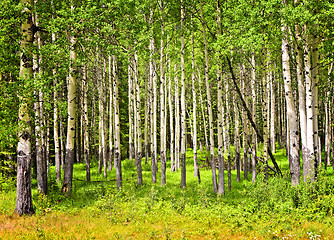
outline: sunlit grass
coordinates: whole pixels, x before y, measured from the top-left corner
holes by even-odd
[[[104,179],[102,174],[98,175],[96,163],[92,167],[91,180],[88,184],[85,180],[85,164],[78,164],[74,165],[74,178],[72,192],[65,196],[60,193],[61,183],[57,183],[55,179],[54,166],[49,169],[49,193],[47,197],[37,194],[36,185],[36,180],[33,180],[33,203],[36,211],[36,215],[20,217],[13,213],[15,206],[15,185],[9,182],[7,187],[0,192],[0,239],[216,239],[290,239],[318,239],[323,238],[332,239],[334,235],[332,230],[334,205],[333,189],[326,190],[327,185],[331,188],[330,182],[312,188],[303,186],[295,190],[290,185],[287,170],[288,166],[284,148],[276,151],[275,157],[284,175],[282,179],[270,178],[268,183],[263,182],[263,176],[259,174],[257,184],[251,183],[251,174],[245,181],[241,173],[241,181],[236,183],[236,171],[232,169],[232,191],[227,191],[227,174],[225,170],[225,197],[219,197],[213,193],[211,171],[210,167],[201,167],[201,185],[194,174],[192,150],[188,148],[187,157],[187,185],[185,189],[180,189],[181,171],[171,172],[169,162],[167,166],[167,186],[160,186],[160,163],[158,164],[157,183],[151,184],[150,162],[146,166],[143,158],[143,186],[137,186],[136,172],[134,161],[124,160],[122,164],[123,170],[123,188],[118,192],[116,188],[116,174],[114,169],[108,173],[108,178]],[[317,200],[302,194],[306,190],[310,194],[319,187]],[[198,159],[205,160],[206,152],[199,153]],[[333,176],[333,170],[328,169],[327,176]],[[206,165],[204,161],[200,161],[201,165]],[[310,199],[310,205],[305,204]],[[293,199],[296,195],[299,199]]]

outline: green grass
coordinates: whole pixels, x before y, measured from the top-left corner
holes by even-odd
[[[334,195],[333,170],[329,169],[327,173],[320,176],[318,182],[292,187],[290,181],[287,169],[288,165],[284,149],[278,150],[275,155],[277,161],[284,174],[283,178],[270,177],[268,181],[264,181],[263,175],[259,174],[256,183],[251,183],[250,173],[245,181],[242,173],[240,182],[236,182],[236,171],[232,170],[232,191],[227,191],[227,172],[225,171],[226,194],[223,198],[213,193],[211,172],[211,168],[201,168],[201,185],[194,176],[192,153],[190,148],[187,153],[187,186],[184,190],[180,188],[181,175],[180,171],[172,173],[170,169],[170,164],[167,164],[167,186],[160,186],[160,171],[157,172],[157,184],[151,184],[150,164],[145,165],[143,159],[143,186],[137,186],[134,162],[127,159],[122,161],[123,177],[123,188],[118,192],[116,188],[116,174],[114,169],[108,173],[108,178],[104,179],[102,174],[97,174],[97,166],[92,166],[91,177],[91,182],[85,182],[85,164],[78,164],[74,165],[74,178],[72,192],[65,196],[60,193],[61,185],[55,181],[54,167],[50,167],[49,178],[49,195],[45,196],[38,194],[36,180],[32,181],[33,202],[37,215],[19,217],[13,213],[15,206],[15,181],[1,181],[0,202],[0,239],[160,239],[255,239],[334,239],[332,224],[334,220]],[[199,153],[199,159],[205,159],[205,153]]]

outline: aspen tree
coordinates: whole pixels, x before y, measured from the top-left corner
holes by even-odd
[[[225,135],[224,144],[225,146],[226,144],[226,148],[228,159],[227,163],[228,179],[228,190],[231,190],[231,157],[230,140],[230,136],[229,132],[230,128],[230,105],[229,107],[230,101],[229,103],[230,95],[230,87],[228,83],[227,79],[225,79],[225,115],[223,119],[223,131],[225,132],[224,137]]]
[[[62,188],[62,192],[68,192],[72,186],[73,172],[73,166],[75,158],[75,154],[74,150],[75,140],[76,104],[76,73],[77,75],[76,61],[77,57],[76,52],[76,38],[72,29],[72,33],[70,37],[70,69],[68,87],[68,94],[67,99],[68,107],[67,132],[66,149],[65,164],[63,184]],[[74,8],[72,5],[71,10],[72,12]]]
[[[31,120],[29,114],[29,99],[19,95],[21,102],[18,115],[19,129],[19,140],[17,148],[17,194],[15,212],[21,215],[34,213],[32,202],[31,187]],[[21,26],[22,39],[20,45],[21,52],[20,59],[20,69],[19,76],[22,80],[26,81],[33,76],[31,56],[31,47],[33,40],[33,34],[32,29],[33,25],[31,13],[31,9],[33,4],[33,0],[21,0],[22,5],[24,6],[23,13],[25,18]]]
[[[275,141],[276,143],[275,136],[275,121],[276,117],[275,108],[275,73],[274,73],[270,75],[270,98],[270,116],[271,116],[269,120],[270,122],[270,137],[271,149],[274,154],[275,154],[276,150]]]
[[[266,179],[268,176],[268,166],[267,168],[268,162],[268,139],[269,141],[268,134],[268,101],[267,97],[268,85],[266,75],[266,62],[267,60],[264,46],[262,46],[261,55],[261,69],[262,99],[262,105],[263,133],[263,156],[265,167],[264,165],[265,177]]]
[[[316,25],[315,27],[316,29],[314,30],[313,31],[311,39],[312,45],[311,43],[312,51],[312,63],[311,67],[312,83],[312,96],[313,100],[312,104],[313,110],[313,128],[314,136],[313,134],[314,140],[314,146],[315,168],[315,177],[317,177],[321,168],[321,147],[319,143],[320,142],[320,138],[318,133],[319,129],[318,116],[319,115],[318,98],[319,66],[318,67],[319,59],[319,52],[318,48],[319,42],[316,31],[317,31]]]
[[[120,141],[120,129],[119,112],[118,81],[117,60],[115,55],[112,56],[113,60],[113,97],[114,115],[115,119],[114,122],[115,126],[114,131],[115,131],[114,140],[114,159],[116,171],[117,187],[118,191],[122,185],[122,175],[121,162]]]
[[[226,194],[225,193],[224,180],[224,158],[223,137],[223,110],[224,112],[223,103],[223,87],[222,70],[220,66],[221,64],[221,56],[218,56],[217,83],[218,90],[217,93],[217,98],[218,118],[217,124],[218,138],[218,189],[218,193],[222,195]],[[221,34],[221,13],[220,2],[221,1],[217,0],[217,35],[220,36]]]
[[[170,72],[171,72],[171,68],[170,67],[171,63],[171,59],[169,57],[168,59],[169,72],[168,83],[168,90],[169,94],[168,95],[169,111],[170,135],[170,148],[171,166],[171,171],[173,172],[175,168],[175,163],[174,159],[175,159],[174,151],[175,147],[174,128],[174,118],[173,101],[173,97],[172,80]]]
[[[209,151],[207,132],[207,125],[205,115],[204,107],[203,98],[201,90],[201,87],[200,87],[199,91],[200,99],[201,110],[203,122],[204,135],[206,147],[206,151]],[[199,86],[203,86],[202,85],[202,80],[201,75],[198,69],[197,68],[198,76]],[[202,149],[201,150],[202,152]]]
[[[185,188],[186,186],[186,139],[187,135],[186,122],[186,110],[185,91],[185,70],[184,61],[185,53],[184,32],[185,10],[185,8],[183,0],[181,0],[181,188]]]
[[[100,50],[97,46],[97,52],[96,56],[97,60],[97,67],[96,65],[97,72],[98,90],[99,98],[98,96],[99,112],[99,147],[98,149],[99,153],[98,157],[99,161],[98,168],[98,174],[101,174],[104,161],[104,156],[103,154],[105,145],[104,138],[105,133],[104,130],[104,104],[103,100],[104,96],[104,90],[103,88],[104,84],[104,80],[102,75],[101,66],[101,55]]]
[[[248,171],[248,157],[247,153],[248,147],[247,145],[248,143],[249,131],[248,133],[249,125],[249,121],[247,121],[247,116],[246,109],[245,111],[243,107],[241,110],[242,116],[243,137],[243,165],[244,175],[244,179],[247,179]],[[242,87],[242,92],[245,100],[246,99],[247,101],[248,97],[248,93],[246,89],[245,76],[245,67],[243,63],[241,66]],[[246,103],[248,107],[248,100]]]
[[[299,144],[298,121],[298,118],[295,109],[295,105],[293,96],[291,78],[289,58],[289,43],[287,39],[287,28],[284,24],[282,27],[283,38],[282,36],[282,63],[284,84],[286,104],[287,110],[288,129],[289,143],[289,156],[291,163],[290,162],[291,181],[292,185],[298,185],[300,176],[300,167]]]
[[[237,182],[241,181],[240,180],[240,140],[239,135],[240,137],[239,126],[239,112],[237,104],[237,99],[236,95],[233,95],[233,99],[234,115],[235,124],[234,135],[235,156],[235,166],[237,173]]]
[[[304,52],[304,64],[305,72],[306,108],[306,113],[307,121],[306,119],[307,128],[307,132],[306,157],[303,161],[303,177],[305,182],[310,181],[315,181],[315,162],[314,137],[313,118],[314,114],[313,101],[313,90],[312,92],[313,86],[311,72],[311,48],[309,36],[308,32],[307,34],[308,29],[306,25],[304,30],[306,33],[304,36],[304,46],[303,44]]]
[[[333,116],[331,115],[332,103],[331,105],[330,90],[331,84],[329,83],[330,81],[330,77],[333,66],[333,62],[332,62],[329,68],[327,76],[328,76],[328,83],[326,95],[325,108],[325,169],[327,169],[327,166],[330,166],[331,146],[331,137],[332,133],[331,132],[331,125]]]
[[[129,160],[133,160],[134,144],[133,140],[134,134],[134,128],[133,115],[134,111],[133,106],[133,96],[134,94],[132,73],[131,64],[131,60],[129,60],[128,71],[128,91],[129,103],[128,101],[129,107]]]
[[[201,2],[200,4],[201,20],[202,24],[203,38],[204,44],[205,64],[205,79],[207,91],[207,99],[208,109],[209,119],[210,139],[210,146],[211,162],[212,174],[213,188],[215,193],[217,193],[217,185],[216,170],[216,166],[214,156],[215,158],[214,145],[214,141],[213,122],[212,103],[210,90],[211,90],[209,83],[209,70],[208,53],[208,49],[206,35],[205,22],[204,20],[203,5]]]
[[[306,112],[306,97],[305,86],[303,68],[303,54],[302,43],[301,28],[299,25],[295,25],[296,42],[295,47],[296,45],[296,69],[297,73],[298,89],[298,93],[299,99],[298,97],[299,107],[298,105],[299,113],[300,131],[302,152],[302,156],[303,162],[306,158],[306,154],[307,134],[307,124],[306,119],[307,121]],[[298,4],[299,0],[295,0],[295,4]]]
[[[179,91],[179,87],[178,70],[177,72],[178,67],[176,63],[175,62],[174,69],[174,73],[175,93],[175,163],[174,170],[172,167],[172,171],[177,171],[179,167],[180,155],[180,108]]]
[[[160,1],[161,19],[161,33],[160,54],[160,147],[161,169],[161,184],[163,187],[166,183],[166,149],[165,132],[166,124],[165,113],[166,109],[165,104],[165,75],[164,64],[165,66],[164,57],[164,17],[165,13],[163,12],[165,11],[164,0]]]
[[[37,185],[38,191],[44,194],[47,194],[47,164],[45,156],[45,147],[44,140],[45,136],[44,124],[43,119],[44,121],[43,102],[44,95],[41,88],[36,91],[37,97],[37,101],[35,104],[35,122],[36,144],[35,143],[36,151],[36,157],[37,179]],[[43,74],[41,65],[42,59],[40,52],[41,46],[41,39],[40,32],[36,32],[35,43],[38,49],[38,56],[34,55],[33,64],[33,68],[36,85],[38,86]],[[38,18],[38,13],[35,16],[35,25],[37,26],[39,25]]]
[[[137,136],[136,138],[138,142],[137,141],[136,158],[137,178],[137,184],[141,186],[143,182],[142,177],[142,168],[141,164],[142,158],[142,137],[141,124],[140,109],[141,105],[140,96],[140,88],[139,84],[138,67],[138,59],[137,52],[135,52],[133,61],[135,62],[133,63],[134,69],[134,80],[136,96],[135,95],[136,103],[136,119],[137,125],[136,123],[137,131]]]
[[[154,45],[154,40],[153,36],[150,36],[150,44],[149,48],[150,52],[150,71],[151,85],[153,90],[152,93],[152,100],[151,121],[151,133],[152,137],[151,158],[151,163],[152,183],[156,183],[157,161],[157,94],[156,90],[157,86],[157,79],[155,66],[155,62],[153,57],[155,48]],[[153,23],[153,10],[151,9],[150,21],[150,25],[154,24]]]
[[[149,131],[149,118],[150,100],[149,102],[150,97],[149,90],[150,84],[146,75],[144,79],[145,90],[145,94],[144,109],[144,131],[144,142],[145,160],[145,164],[147,164],[149,160],[149,139],[148,135]],[[147,67],[146,68],[147,70]]]
[[[107,179],[108,161],[107,147],[108,135],[108,126],[107,128],[108,122],[108,116],[107,97],[107,91],[106,64],[106,60],[104,56],[103,57],[103,72],[102,76],[103,82],[102,80],[103,92],[103,138],[103,164],[104,174],[104,178]]]
[[[192,87],[193,115],[193,151],[194,157],[193,155],[194,161],[194,176],[198,178],[199,184],[201,180],[200,175],[197,157],[197,102],[196,98],[197,98],[196,94],[195,77],[195,66],[194,47],[194,42],[193,23],[193,17],[191,13],[191,33],[192,53],[191,52],[192,59],[192,77],[191,75],[192,83]]]
[[[90,158],[89,139],[89,130],[88,123],[89,125],[88,116],[88,107],[87,94],[88,90],[87,73],[86,64],[84,64],[83,67],[82,79],[83,91],[83,116],[84,124],[83,122],[84,132],[84,156],[86,168],[86,181],[90,181]]]
[[[109,94],[109,171],[113,170],[112,169],[113,143],[113,134],[114,124],[113,126],[114,121],[113,118],[114,120],[113,95],[113,85],[112,81],[113,77],[112,72],[112,64],[111,57],[109,54],[108,59],[108,66]]]

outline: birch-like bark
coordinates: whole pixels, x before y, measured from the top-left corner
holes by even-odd
[[[169,75],[168,84],[168,89],[169,95],[168,93],[169,110],[169,114],[170,132],[170,148],[171,166],[171,171],[173,172],[175,168],[175,160],[174,162],[175,157],[174,152],[175,146],[174,127],[174,116],[173,111],[174,113],[173,106],[173,93],[171,75]],[[169,68],[170,71],[170,57],[168,60]]]
[[[154,39],[152,35],[150,38],[150,71],[151,85],[153,90],[152,95],[152,100],[151,123],[152,147],[151,148],[151,165],[152,183],[156,183],[157,161],[157,90],[156,92],[157,86],[157,79],[155,66],[155,62],[153,57],[154,51]],[[152,20],[153,14],[152,9],[151,12],[150,24],[153,24]]]
[[[142,180],[142,168],[141,164],[142,158],[142,136],[141,125],[140,108],[141,104],[140,97],[140,91],[138,71],[138,61],[137,52],[135,52],[134,57],[134,65],[133,63],[134,69],[134,81],[136,92],[136,117],[137,125],[136,123],[137,131],[137,141],[136,158],[137,178],[137,183],[138,185],[142,185],[143,181]]]
[[[207,98],[208,112],[209,118],[210,140],[210,144],[211,163],[212,175],[213,189],[216,194],[217,192],[217,183],[216,170],[216,166],[214,156],[215,158],[214,143],[213,120],[212,106],[211,93],[211,89],[209,83],[209,69],[208,54],[206,32],[204,16],[202,3],[200,3],[201,18],[202,24],[203,37],[204,45],[205,65],[205,79],[207,91]]]
[[[99,143],[98,152],[99,150],[98,157],[99,161],[98,162],[98,174],[101,174],[104,160],[103,154],[105,145],[104,140],[104,134],[105,136],[104,127],[104,106],[103,102],[104,88],[103,90],[104,80],[101,72],[101,57],[100,50],[97,46],[97,51],[96,55],[97,63],[96,67],[97,71],[98,92],[99,96],[98,98],[99,110]]]
[[[266,64],[267,60],[266,59],[266,55],[264,46],[262,46],[261,57],[261,74],[262,94],[262,105],[263,133],[263,158],[265,166],[264,165],[265,176],[266,180],[268,176],[268,139],[269,141],[268,134],[268,95],[267,93],[268,89],[268,85],[266,75]]]
[[[318,132],[319,128],[318,117],[318,89],[319,75],[318,77],[319,67],[318,65],[319,61],[319,52],[318,48],[319,42],[318,38],[315,32],[318,30],[313,30],[315,31],[312,35],[311,41],[312,43],[312,63],[311,68],[312,82],[313,88],[312,86],[313,106],[313,120],[314,146],[315,168],[315,176],[316,178],[321,170],[321,153],[320,138]]]
[[[229,107],[230,101],[229,103],[230,95],[230,87],[228,82],[226,78],[225,81],[225,115],[223,119],[223,131],[225,132],[224,137],[225,135],[224,144],[225,146],[226,144],[226,153],[228,160],[227,166],[228,176],[228,190],[231,190],[231,158],[230,139],[230,133],[229,135],[230,127],[230,105]]]
[[[103,71],[102,73],[103,99],[103,140],[102,144],[103,148],[103,162],[104,178],[107,179],[108,163],[108,154],[107,150],[108,143],[107,145],[108,137],[108,116],[107,97],[107,90],[108,88],[107,83],[106,64],[106,60],[104,56],[103,57]]]
[[[36,157],[37,179],[37,185],[38,191],[44,194],[47,194],[47,165],[45,155],[45,146],[44,141],[45,141],[44,137],[45,133],[44,123],[43,102],[44,95],[41,89],[37,89],[36,93],[37,101],[35,104],[35,123],[36,145],[35,143],[36,151]],[[41,64],[42,60],[40,54],[41,45],[41,41],[40,32],[36,32],[35,43],[37,45],[39,56],[34,55],[33,65],[35,81],[39,82],[41,79],[43,73],[41,68]],[[38,27],[38,16],[36,13],[35,18],[35,23]]]
[[[67,134],[66,149],[65,164],[63,184],[62,188],[62,192],[66,192],[70,190],[72,186],[73,174],[73,166],[75,158],[74,146],[75,144],[75,136],[76,128],[75,130],[76,123],[75,125],[76,119],[76,76],[77,72],[76,65],[76,52],[75,48],[76,44],[76,38],[73,32],[71,37],[70,35],[70,70],[68,86],[68,100],[67,98],[68,105]],[[71,6],[71,11],[73,10],[73,6]]]
[[[113,126],[114,120],[114,116],[113,97],[113,85],[112,64],[111,57],[109,54],[108,59],[108,70],[109,90],[109,171],[113,170],[112,169],[113,149],[113,138],[114,138],[113,134],[114,124]]]
[[[133,99],[134,91],[135,93],[133,86],[133,80],[132,75],[133,77],[132,71],[131,60],[129,60],[128,71],[128,85],[129,109],[129,160],[133,160],[134,158],[134,144],[133,140],[134,136],[134,118]]]
[[[180,155],[180,108],[179,91],[179,87],[178,70],[177,72],[178,67],[176,63],[175,62],[174,69],[174,73],[175,93],[175,165],[173,170],[173,165],[172,167],[172,171],[177,171],[179,167]]]
[[[113,95],[114,111],[115,117],[114,124],[115,124],[114,128],[115,132],[114,139],[114,159],[116,171],[117,187],[118,191],[122,185],[122,175],[121,162],[120,141],[120,130],[119,111],[118,82],[118,77],[117,60],[115,55],[112,56],[113,60]]]
[[[314,114],[313,99],[313,92],[312,90],[314,86],[312,82],[311,69],[311,48],[309,36],[307,32],[307,27],[304,28],[306,33],[304,37],[304,64],[305,72],[306,108],[306,114],[307,120],[306,118],[307,129],[306,157],[303,161],[303,177],[305,182],[310,181],[315,181],[315,161],[314,138],[314,130],[313,125],[314,123],[313,118]]]
[[[218,57],[217,82],[217,104],[218,118],[217,122],[218,142],[218,192],[219,194],[224,196],[225,192],[224,177],[224,157],[223,134],[223,114],[224,110],[223,105],[223,87],[222,70],[220,66],[221,64],[221,56]],[[221,17],[220,0],[217,0],[217,35],[220,36],[221,34]]]
[[[333,107],[331,103],[331,94],[330,89],[331,85],[329,82],[330,82],[330,77],[333,66],[333,62],[332,61],[330,68],[329,66],[328,75],[328,83],[329,83],[327,89],[328,89],[326,93],[325,110],[325,169],[327,169],[327,166],[330,166],[331,148],[332,141],[331,136],[332,136],[331,129],[332,131],[331,125],[333,116],[332,116],[331,112]]]
[[[83,122],[84,132],[84,156],[86,168],[86,181],[90,181],[90,158],[89,139],[89,129],[88,124],[89,126],[88,113],[88,106],[87,95],[88,91],[87,74],[86,64],[84,64],[83,67],[82,79],[83,91],[83,109],[84,107],[83,116],[84,124]]]
[[[192,83],[192,87],[193,115],[193,148],[194,172],[194,176],[198,178],[199,184],[201,180],[200,175],[197,157],[197,101],[195,79],[195,69],[194,42],[193,23],[193,17],[191,14],[191,28],[192,28],[191,32],[192,52],[191,54],[192,58],[192,77],[191,75]]]
[[[242,108],[241,110],[242,114],[242,118],[243,138],[243,165],[244,175],[244,179],[247,179],[248,171],[248,156],[247,152],[248,148],[247,142],[248,144],[249,131],[248,133],[249,125],[247,119],[247,115],[246,111]],[[246,89],[245,76],[245,67],[243,64],[241,67],[242,87],[242,91],[244,98],[244,99],[248,99],[248,93]],[[246,103],[248,106],[248,101]]]
[[[271,149],[274,155],[276,151],[276,147],[275,142],[276,142],[275,135],[275,121],[276,117],[275,108],[275,73],[273,73],[270,78],[270,80],[271,80],[269,84],[270,84],[270,117],[271,115],[269,122],[270,120],[270,137]]]
[[[165,64],[164,59],[164,14],[165,16],[164,9],[164,1],[162,0],[160,1],[161,21],[161,32],[160,53],[160,147],[161,169],[161,184],[163,187],[166,183],[166,149],[165,132],[166,124],[165,113],[166,109],[165,104],[165,75],[164,68]]]
[[[282,36],[282,63],[284,84],[287,112],[289,140],[289,157],[291,165],[290,164],[291,181],[292,185],[298,185],[300,176],[300,167],[299,144],[298,119],[295,109],[295,104],[292,90],[291,75],[290,70],[289,47],[289,43],[287,39],[288,35],[287,32],[287,28],[284,24],[282,27],[283,38]]]
[[[239,112],[237,104],[237,99],[236,95],[233,95],[233,99],[234,115],[235,124],[234,135],[235,156],[235,166],[237,173],[237,182],[241,181],[240,180],[240,142],[239,119]]]
[[[29,99],[23,96],[19,96],[21,102],[18,115],[19,129],[19,140],[17,148],[17,194],[15,212],[21,215],[34,213],[32,202],[31,187],[31,120],[29,114]],[[32,0],[21,0],[22,5],[26,7],[22,11],[27,14],[27,18],[24,21],[21,26],[22,39],[20,45],[21,52],[20,61],[20,70],[19,74],[20,78],[27,80],[32,77],[33,74],[31,56],[31,50],[33,39],[33,34],[32,30],[33,24],[31,14]]]
[[[56,179],[59,183],[61,180],[61,164],[60,153],[59,132],[59,123],[58,102],[58,90],[57,85],[56,68],[52,68],[53,78],[54,91],[53,98],[54,102],[53,119],[53,133],[55,152],[55,161]],[[56,38],[56,37],[55,33],[52,33],[52,43],[55,44]],[[52,19],[54,19],[54,13],[52,13]],[[53,6],[53,1],[52,3],[52,8]]]
[[[302,160],[304,161],[306,158],[307,132],[307,127],[306,106],[306,97],[305,86],[304,75],[303,68],[304,70],[303,61],[302,39],[301,32],[301,27],[298,25],[295,26],[296,39],[297,43],[295,44],[296,48],[296,69],[297,73],[298,89],[299,114],[300,130],[302,153]],[[298,1],[295,1],[295,5],[296,3]]]
[[[181,188],[185,188],[186,186],[186,139],[187,135],[186,122],[186,110],[185,91],[185,67],[184,63],[185,51],[184,34],[185,8],[183,0],[181,0]]]

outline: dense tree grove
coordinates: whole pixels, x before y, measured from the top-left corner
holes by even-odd
[[[62,182],[62,192],[70,191],[73,178],[73,163],[86,162],[86,180],[90,182],[90,164],[97,162],[100,173],[106,178],[112,168],[116,169],[117,188],[122,187],[122,159],[134,159],[137,170],[137,185],[143,185],[142,164],[151,164],[152,182],[159,182],[159,171],[161,175],[160,185],[167,184],[166,171],[182,171],[180,187],[186,187],[186,174],[192,174],[200,180],[200,166],[204,162],[197,158],[197,151],[207,151],[206,163],[212,170],[212,184],[214,192],[224,196],[226,189],[231,189],[231,170],[237,170],[237,180],[250,178],[255,182],[257,173],[263,172],[265,176],[282,174],[273,154],[276,148],[286,148],[292,185],[316,180],[318,173],[331,166],[334,170],[334,77],[333,73],[334,51],[334,3],[329,0],[320,1],[310,0],[226,0],[137,1],[43,0],[1,0],[0,6],[0,172],[4,174],[17,173],[17,205],[15,211],[20,214],[31,213],[31,176],[37,178],[39,191],[47,195],[48,167],[55,164],[57,181]],[[194,173],[186,172],[186,148],[193,148]],[[224,183],[224,170],[228,175],[228,183]],[[169,162],[172,169],[166,169]]]

